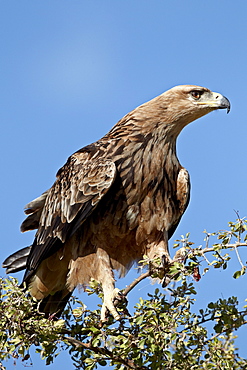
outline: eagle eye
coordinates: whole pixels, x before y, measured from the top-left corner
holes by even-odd
[[[201,96],[203,93],[202,91],[194,90],[192,92],[191,90],[191,95],[194,99],[198,100]]]

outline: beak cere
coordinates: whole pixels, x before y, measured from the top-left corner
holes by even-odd
[[[217,102],[217,108],[220,109],[227,109],[227,113],[231,112],[230,111],[230,101],[224,96],[220,94],[214,93],[216,102]]]
[[[197,101],[197,104],[200,105],[206,106],[212,109],[213,110],[224,109],[228,110],[227,111],[228,114],[230,111],[230,102],[226,97],[221,94],[217,92],[213,92],[209,91],[207,95],[207,92],[204,97],[202,94],[202,99]]]

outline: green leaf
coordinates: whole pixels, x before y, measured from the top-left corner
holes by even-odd
[[[236,279],[240,277],[242,275],[241,270],[240,271],[236,271],[233,275],[233,278]]]
[[[103,360],[101,360],[98,362],[100,366],[106,366],[107,365],[107,361]]]

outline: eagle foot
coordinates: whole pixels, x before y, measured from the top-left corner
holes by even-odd
[[[176,252],[176,253],[173,259],[173,260],[168,261],[166,265],[167,267],[171,266],[174,262],[185,263],[185,262],[187,258],[187,254],[188,254],[185,248],[183,247]],[[168,275],[165,274],[163,279],[162,282],[162,286],[163,288],[167,286],[172,279],[174,277],[172,276],[168,274]],[[162,262],[164,265],[163,259]],[[163,256],[161,257],[165,257],[167,256]]]
[[[101,322],[103,322],[107,321],[107,320],[109,313],[112,315],[115,320],[120,320],[121,317],[117,311],[115,306],[117,306],[121,300],[122,301],[126,299],[126,298],[117,287],[111,293],[104,296],[103,305],[102,304],[101,315]]]
[[[161,280],[162,280],[166,277],[166,273],[168,272],[169,265],[170,265],[172,261],[168,255],[164,254],[158,259],[156,258],[149,262],[149,267],[150,275],[155,275],[152,277],[158,278]]]

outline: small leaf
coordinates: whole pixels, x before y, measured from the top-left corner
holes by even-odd
[[[241,269],[240,271],[236,271],[233,275],[234,280],[235,279],[239,278],[242,274],[241,273]]]
[[[99,363],[99,365],[104,366],[108,365],[106,364],[108,363],[104,360],[100,360]]]

